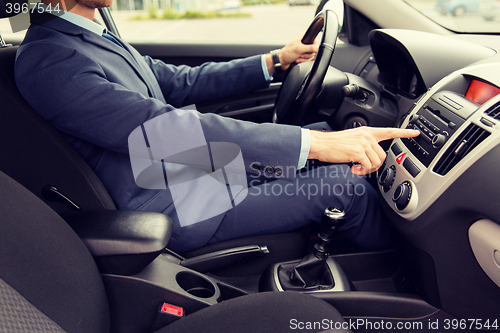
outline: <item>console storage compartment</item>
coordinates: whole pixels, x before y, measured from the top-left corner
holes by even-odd
[[[159,255],[166,247],[172,232],[172,220],[164,214],[156,213],[129,211],[114,211],[83,212],[63,217],[83,241],[93,256],[101,273],[125,275],[130,275],[138,273]]]
[[[149,332],[178,319],[179,317],[160,314],[160,307],[165,303],[182,309],[183,315],[188,315],[219,302],[248,294],[246,292],[208,276],[184,267],[178,264],[178,259],[167,254],[163,254],[158,257],[139,273],[131,276],[108,274],[103,274],[103,278],[109,299],[111,315],[111,332],[127,333],[132,332]],[[159,316],[163,316],[160,321]]]

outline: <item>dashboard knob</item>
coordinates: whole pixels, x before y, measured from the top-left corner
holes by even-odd
[[[396,167],[393,165],[385,169],[382,173],[379,178],[379,183],[383,188],[384,192],[388,192],[389,190],[392,186],[394,182],[396,174]]]
[[[413,115],[412,115],[409,121],[410,124],[416,124],[417,121],[421,118],[420,115],[416,114],[415,114]]]
[[[353,84],[350,84],[343,86],[341,90],[345,97],[354,97],[358,94],[359,90],[359,88],[357,85]]]
[[[405,181],[397,187],[393,195],[393,196],[392,200],[395,202],[397,209],[402,210],[406,208],[411,198],[411,184],[407,181]]]
[[[446,141],[446,136],[441,134],[436,134],[433,138],[431,144],[432,142],[432,146],[437,149],[442,147]]]

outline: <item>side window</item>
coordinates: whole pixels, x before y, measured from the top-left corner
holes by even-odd
[[[278,44],[283,44],[287,43],[299,34],[303,34],[313,19],[320,0],[195,0],[114,0],[111,9],[112,15],[119,30],[121,37],[130,42],[204,42]],[[24,37],[26,30],[13,33],[8,19],[0,19],[0,32],[6,41],[17,44],[21,42]],[[341,21],[343,17],[343,0],[330,0],[324,7],[334,10]],[[96,20],[102,21],[97,10]]]
[[[151,42],[223,42],[236,43],[283,44],[288,42],[299,34],[303,34],[311,22],[319,4],[319,0],[208,0],[194,1],[172,0],[116,0],[111,8],[114,19],[122,37],[130,42],[140,41]],[[339,18],[343,17],[343,0],[330,0],[337,5],[329,6],[336,10]]]
[[[12,29],[11,22],[6,18],[2,18],[4,19],[0,19],[0,35],[2,36],[6,43],[19,44],[23,39],[26,32],[26,30],[21,31],[14,33],[13,34]]]

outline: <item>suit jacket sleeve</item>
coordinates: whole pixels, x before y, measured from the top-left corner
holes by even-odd
[[[261,55],[242,59],[238,59],[227,62],[209,62],[196,67],[191,67],[183,65],[179,66],[174,66],[152,58],[146,55],[144,59],[154,74],[157,80],[166,101],[171,105],[177,107],[234,96],[248,92],[252,90],[266,88],[269,84],[264,78],[261,62]]]
[[[43,117],[59,130],[68,135],[108,150],[128,155],[128,136],[133,130],[147,121],[174,109],[174,107],[159,100],[129,89],[122,84],[108,80],[105,69],[97,61],[73,48],[46,42],[40,42],[21,46],[18,52],[15,70],[18,87],[25,98]],[[251,166],[255,162],[263,165],[280,166],[284,172],[282,177],[293,177],[299,156],[301,140],[300,127],[269,124],[257,124],[225,118],[212,114],[198,114],[207,142],[233,142],[241,148],[246,170],[255,173]],[[233,64],[231,71],[222,71],[222,74],[212,74],[228,65],[209,64],[196,69],[182,67],[177,70],[164,64],[146,58],[167,97],[172,99],[176,105],[188,104],[201,99],[210,98],[202,91],[209,85],[224,91],[218,97],[240,91],[244,84],[233,86],[245,71],[253,75],[262,74],[260,64],[258,68],[252,67],[252,59]],[[179,126],[189,132],[191,124],[180,118],[173,126]],[[168,131],[168,128],[161,128],[157,131]],[[167,144],[182,144],[176,141]],[[129,80],[140,80],[132,77]],[[213,91],[213,87],[206,90]]]

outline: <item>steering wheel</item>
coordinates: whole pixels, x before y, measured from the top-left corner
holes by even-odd
[[[321,30],[323,30],[323,36],[317,53],[314,62],[310,61],[299,64],[293,63],[288,70],[277,97],[273,113],[273,123],[282,123],[296,125],[300,125],[305,116],[308,109],[321,90],[321,87],[334,53],[339,27],[337,15],[331,10],[326,9],[317,14],[302,39],[302,43],[307,44],[312,44]]]

